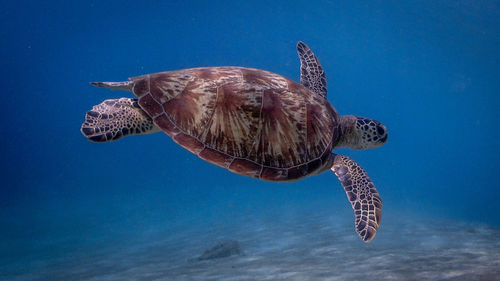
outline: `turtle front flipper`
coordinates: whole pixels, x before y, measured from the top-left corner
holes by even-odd
[[[85,120],[81,128],[82,134],[91,141],[96,142],[107,142],[116,140],[124,136],[130,135],[147,134],[159,131],[159,129],[154,125],[153,121],[138,105],[137,99],[127,98],[122,98],[118,99],[111,99],[103,101],[101,104],[94,106],[91,110],[86,113]]]
[[[358,164],[348,157],[341,155],[333,154],[334,159],[332,169],[340,181],[353,208],[355,215],[355,224],[356,230],[365,243],[373,239],[380,224],[381,220],[381,215],[382,201],[374,185],[366,173]]]
[[[326,74],[319,61],[315,55],[309,47],[303,42],[299,41],[297,44],[297,52],[301,63],[300,70],[300,80],[301,84],[308,88],[308,89],[325,98],[326,98],[327,94]]]

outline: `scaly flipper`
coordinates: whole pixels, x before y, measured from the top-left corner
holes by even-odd
[[[325,98],[326,98],[327,94],[327,90],[326,77],[325,73],[317,58],[311,50],[307,45],[300,41],[297,44],[297,52],[301,63],[300,70],[300,83],[309,89]]]
[[[94,106],[91,110],[86,113],[85,120],[81,128],[82,134],[90,140],[94,142],[100,142],[113,141],[125,136],[130,135],[147,134],[159,131],[159,129],[154,125],[153,120],[138,106],[137,99],[127,98],[122,98],[118,99],[111,99],[103,101],[101,104]]]
[[[340,155],[333,154],[334,159],[332,169],[340,181],[353,208],[355,215],[355,222],[356,230],[365,243],[373,239],[380,224],[382,203],[381,199],[374,185],[366,173],[358,164],[348,157]]]

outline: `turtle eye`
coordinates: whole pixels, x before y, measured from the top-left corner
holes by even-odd
[[[385,130],[381,125],[377,125],[377,131],[379,135],[383,135],[385,134]]]
[[[379,142],[384,143],[386,142],[388,137],[387,130],[385,126],[379,123],[378,123],[376,127],[379,138]]]

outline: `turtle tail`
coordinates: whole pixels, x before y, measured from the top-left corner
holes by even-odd
[[[152,119],[139,107],[137,99],[127,98],[121,98],[119,99],[111,99],[103,101],[101,104],[94,106],[91,110],[86,113],[85,120],[82,125],[81,131],[84,136],[91,141],[96,142],[108,142],[117,140],[125,136],[130,135],[147,134],[155,132],[159,130],[154,124]]]
[[[96,87],[107,88],[107,89],[116,90],[120,90],[127,91],[131,92],[132,90],[133,85],[133,81],[125,81],[123,82],[90,82],[90,84]]]

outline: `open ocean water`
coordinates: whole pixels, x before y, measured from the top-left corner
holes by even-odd
[[[6,1],[0,10],[0,76],[2,81],[0,219],[0,280],[468,280],[500,280],[500,178],[498,169],[500,161],[500,3],[496,1],[88,1]],[[299,64],[294,45],[300,40],[308,44],[320,60],[328,79],[328,99],[341,115],[353,114],[377,119],[386,125],[390,133],[387,144],[377,149],[359,151],[344,149],[335,151],[353,158],[368,172],[383,200],[382,223],[373,241],[364,244],[355,232],[352,209],[340,184],[331,170],[293,183],[272,183],[241,176],[205,162],[173,142],[163,133],[124,138],[112,143],[91,143],[79,132],[86,110],[108,98],[132,97],[131,93],[94,88],[89,81],[122,81],[141,74],[203,66],[242,66],[269,70],[299,82]],[[221,245],[232,248],[225,254],[205,259]]]

